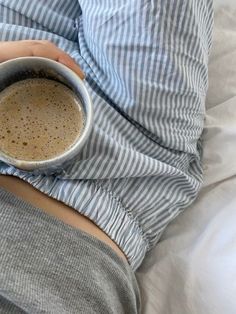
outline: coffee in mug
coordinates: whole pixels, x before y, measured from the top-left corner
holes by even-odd
[[[84,115],[80,101],[68,86],[56,81],[44,78],[31,78],[16,82],[6,88],[0,92],[0,150],[9,156],[17,159],[29,161],[44,160],[54,158],[66,151],[74,144],[83,131],[84,125]]]

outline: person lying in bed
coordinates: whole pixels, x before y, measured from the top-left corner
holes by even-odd
[[[211,45],[213,12],[211,0],[141,1],[76,1],[0,0],[0,62],[23,56],[43,56],[65,64],[83,78],[93,100],[95,114],[93,131],[78,160],[56,175],[37,175],[0,162],[0,311],[6,313],[139,313],[141,309],[139,288],[135,278],[135,272],[142,262],[147,252],[156,245],[167,225],[196,198],[202,183],[201,148],[201,136],[204,122],[208,56]]]

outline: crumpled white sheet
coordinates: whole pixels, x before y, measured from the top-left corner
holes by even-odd
[[[215,20],[215,26],[214,43],[209,66],[210,81],[207,102],[207,109],[206,124],[204,134],[204,158],[203,162],[205,174],[204,186],[196,202],[176,219],[167,229],[158,245],[149,255],[137,274],[141,289],[144,314],[236,314],[236,308],[236,159],[236,18],[236,1],[228,0],[233,5],[218,9],[221,3],[227,4],[227,0],[216,1],[217,9]]]

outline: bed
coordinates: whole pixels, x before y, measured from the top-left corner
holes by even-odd
[[[236,4],[235,0],[215,0],[215,21],[213,47],[209,63],[209,89],[206,104],[206,115],[205,128],[203,136],[204,144],[204,154],[203,158],[204,172],[204,186],[194,204],[178,217],[166,230],[159,244],[148,256],[142,266],[138,271],[137,276],[140,285],[143,305],[142,313],[147,314],[236,314],[236,308],[236,175],[236,140]]]

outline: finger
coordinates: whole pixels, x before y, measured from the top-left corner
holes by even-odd
[[[27,56],[31,56],[32,54],[32,52],[30,48],[29,49],[29,44],[27,44],[22,41],[23,42],[19,41],[15,42],[0,42],[0,62],[3,62],[14,58]]]
[[[84,79],[85,75],[81,69],[70,56],[53,44],[49,42],[45,41],[43,44],[33,45],[31,47],[33,56],[39,56],[49,58],[53,60],[57,61],[65,65],[75,72],[81,79]]]
[[[85,75],[81,69],[75,62],[71,57],[65,54],[61,54],[58,59],[58,63],[59,62],[65,65],[71,69],[73,71],[83,80],[85,77]]]
[[[64,51],[60,49],[53,44],[48,41],[42,40],[43,41],[29,40],[21,40],[23,41],[0,42],[0,63],[14,58],[30,56],[35,56],[48,58],[59,62],[65,65],[75,72],[82,80],[85,77],[83,72],[80,68],[71,57],[67,55]]]

